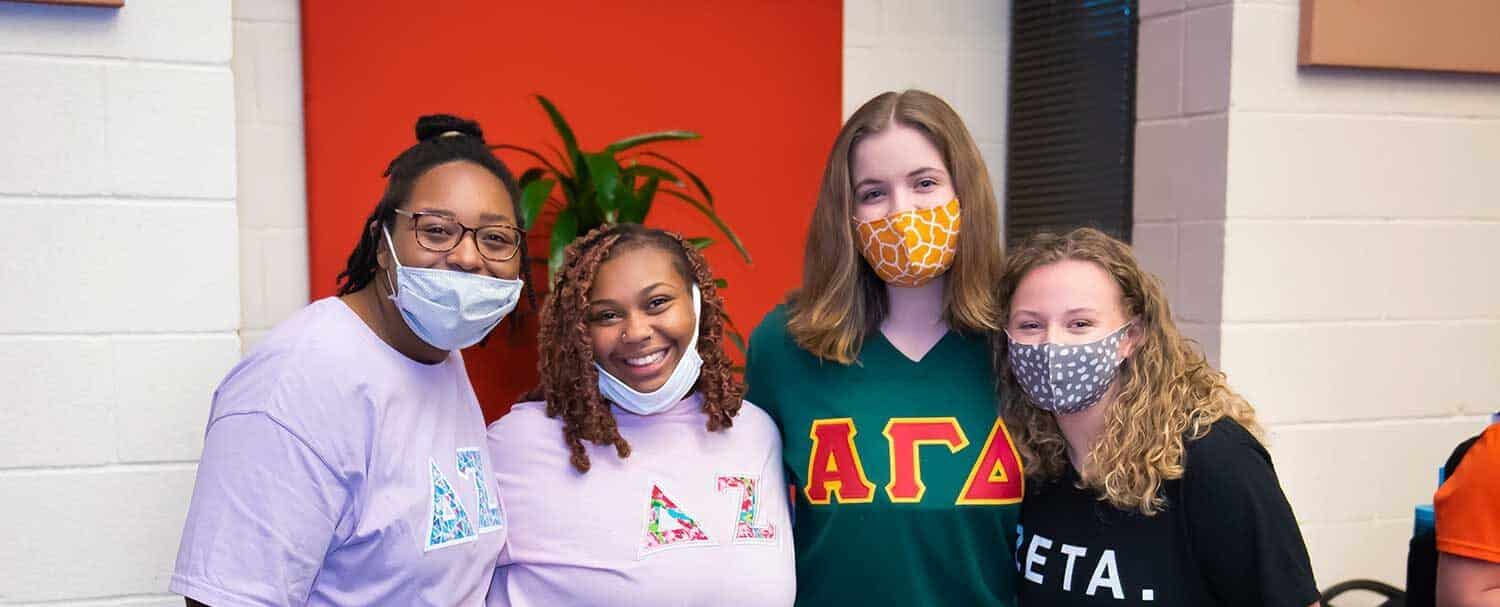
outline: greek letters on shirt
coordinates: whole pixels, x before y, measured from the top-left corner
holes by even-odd
[[[1039,534],[1033,534],[1028,542],[1023,527],[1017,526],[1016,565],[1025,582],[1058,589],[1063,593],[1077,593],[1090,597],[1107,597],[1127,603],[1155,601],[1155,591],[1151,588],[1129,588],[1121,577],[1117,551],[1113,549],[1071,545],[1067,543],[1059,543]],[[1055,565],[1049,569],[1047,565],[1050,559],[1065,560],[1060,576]]]
[[[955,417],[899,417],[889,419],[881,433],[887,438],[890,476],[881,488],[892,503],[919,503],[928,498],[921,472],[922,447],[946,449],[949,454],[973,453],[974,463],[963,487],[956,496],[941,496],[936,499],[954,499],[954,505],[1001,505],[1019,503],[1024,493],[1024,481],[1019,456],[1002,419],[996,419],[981,447],[975,450]],[[860,453],[852,439],[860,432],[852,418],[814,419],[810,428],[811,447],[805,477],[808,483],[801,488],[807,500],[815,505],[872,503],[878,487],[866,474]]]
[[[669,549],[697,546],[712,546],[721,543],[712,537],[691,511],[672,498],[661,481],[650,483],[644,533],[637,555],[638,559]],[[733,527],[714,531],[715,536],[728,537],[730,544],[777,545],[780,539],[780,531],[774,524],[760,521],[759,477],[741,474],[716,474],[715,488],[717,493],[734,496]]]
[[[473,484],[476,500],[477,525],[454,490],[452,484],[433,458],[429,458],[430,493],[427,538],[424,552],[477,540],[478,534],[495,532],[503,528],[504,524],[497,499],[489,490],[486,480],[489,476],[479,449],[470,447],[456,449],[456,468],[462,480]]]

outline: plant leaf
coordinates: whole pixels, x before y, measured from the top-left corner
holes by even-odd
[[[538,152],[529,148],[510,144],[497,144],[489,146],[491,150],[507,150],[516,151],[530,156],[539,162],[554,174],[566,176],[568,173],[561,171],[551,162]]]
[[[618,209],[615,203],[616,190],[620,181],[620,169],[613,155],[606,153],[587,153],[584,157],[593,187],[594,199],[597,203],[600,211],[600,216],[607,219],[609,215]]]
[[[753,263],[750,255],[737,235],[723,221],[713,210],[703,203],[686,194],[670,189],[666,189],[659,192],[681,199],[697,210],[710,220],[729,240],[740,252],[747,264]]]
[[[731,328],[726,325],[726,329],[723,334],[740,353],[742,357],[748,354],[748,350],[745,339],[741,333],[737,329]],[[728,317],[727,313],[723,315],[726,321]],[[744,370],[740,367],[740,371]]]
[[[615,193],[615,203],[616,209],[607,213],[610,224],[623,223],[639,223],[639,221],[631,221],[630,214],[641,205],[637,202],[632,180],[622,180],[618,182]]]
[[[577,161],[577,156],[571,160],[567,157],[553,145],[549,143],[547,146],[548,150],[554,155],[557,165],[570,168],[573,175],[577,175],[580,171],[575,165]]]
[[[624,138],[613,143],[606,147],[605,151],[609,153],[617,153],[638,146],[661,141],[690,140],[702,138],[699,134],[691,131],[681,130],[669,130],[636,135]]]
[[[553,225],[550,237],[550,251],[548,259],[549,279],[553,278],[560,269],[563,262],[563,257],[566,247],[578,236],[578,218],[573,208],[568,208],[559,213]]]
[[[622,175],[651,177],[655,177],[660,181],[678,185],[679,186],[684,185],[681,177],[674,173],[656,166],[636,164],[622,169]]]
[[[547,173],[545,169],[538,167],[534,167],[523,172],[517,180],[517,186],[523,189],[532,182],[544,177]]]
[[[541,178],[527,184],[521,193],[520,208],[522,227],[529,230],[534,226],[535,222],[548,198],[550,197],[556,183],[555,179]]]
[[[715,204],[713,197],[706,185],[698,176],[684,166],[668,157],[653,151],[644,151],[641,155],[656,158],[669,164],[684,174],[693,182],[695,186],[702,194],[708,206],[713,207]]]
[[[688,244],[696,249],[701,250],[713,244],[714,242],[713,238],[701,237],[696,238],[686,238],[685,240]],[[713,281],[721,288],[727,285],[727,281],[717,278]]]
[[[660,182],[659,177],[653,176],[648,178],[641,188],[631,196],[631,206],[627,208],[622,205],[621,221],[635,223],[643,223],[650,210]]]
[[[723,334],[729,341],[739,352],[742,359],[748,355],[748,348],[746,340],[744,336],[736,326],[727,311],[721,309],[720,313],[720,317],[723,323]],[[744,367],[740,365],[736,365],[731,368],[734,372],[743,375],[744,371]],[[716,283],[722,282],[723,278],[715,278]],[[724,286],[728,286],[726,281]]]
[[[736,330],[729,330],[724,333],[742,354],[746,354],[747,350],[746,344],[743,336]]]
[[[637,207],[627,212],[622,212],[622,221],[637,223],[644,223],[653,203],[661,182],[666,181],[674,183],[680,183],[680,177],[669,171],[654,166],[637,164],[621,169],[621,176],[633,179],[638,176],[644,176],[648,178],[645,184],[636,192],[635,199]]]
[[[544,96],[537,95],[538,100],[548,115],[563,142],[569,158],[579,155],[579,148],[572,129],[553,103]]]

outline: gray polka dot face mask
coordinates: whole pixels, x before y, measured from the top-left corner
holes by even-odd
[[[1090,343],[1065,345],[1050,343],[1028,345],[1017,342],[1006,332],[1009,345],[1008,355],[1012,371],[1028,400],[1032,405],[1044,410],[1063,415],[1080,412],[1096,404],[1113,382],[1122,361],[1118,347],[1131,323],[1126,324],[1102,339]]]

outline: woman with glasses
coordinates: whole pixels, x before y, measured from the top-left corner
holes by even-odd
[[[527,257],[516,206],[517,192],[511,172],[488,150],[478,124],[449,116],[426,116],[416,123],[417,142],[389,163],[385,193],[361,229],[361,238],[340,278],[339,296],[316,301],[278,326],[223,381],[215,393],[196,484],[170,589],[187,597],[188,605],[472,605],[482,602],[508,529],[495,491],[482,414],[458,351],[482,340],[516,305],[525,290]]]

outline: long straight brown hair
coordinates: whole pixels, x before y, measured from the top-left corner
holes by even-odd
[[[986,167],[974,140],[955,111],[940,98],[921,90],[883,93],[862,105],[843,126],[829,155],[805,247],[802,287],[789,298],[788,331],[799,346],[820,358],[848,365],[855,361],[868,333],[876,329],[889,311],[885,285],[865,261],[855,241],[853,222],[854,201],[850,170],[851,151],[863,137],[900,125],[922,132],[942,154],[960,204],[961,226],[954,263],[946,275],[943,317],[950,327],[961,332],[984,333],[998,329],[995,289],[1003,263],[998,208]]]

